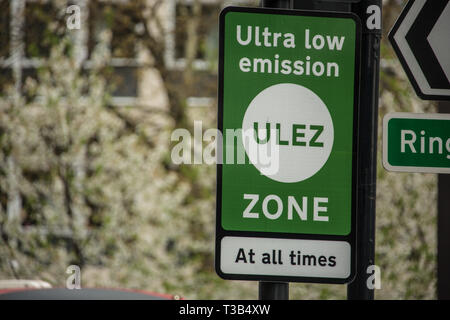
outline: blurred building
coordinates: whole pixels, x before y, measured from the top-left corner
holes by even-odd
[[[102,32],[108,29],[111,33],[109,48],[111,57],[110,65],[113,70],[111,80],[115,85],[112,102],[116,106],[162,106],[167,104],[163,85],[158,74],[152,66],[152,56],[138,38],[145,30],[133,0],[0,0],[0,92],[8,84],[12,84],[19,92],[28,77],[36,78],[38,69],[50,55],[50,48],[61,40],[62,36],[67,32],[67,19],[75,12],[66,9],[75,4],[80,10],[80,29],[69,30],[73,40],[76,59],[87,69],[90,67],[90,58]],[[212,106],[216,95],[216,86],[218,43],[218,14],[223,6],[231,4],[243,5],[258,2],[254,1],[187,0],[145,0],[146,9],[155,12],[145,13],[150,17],[146,27],[162,30],[161,44],[164,48],[165,67],[172,75],[173,84],[186,92],[186,105],[191,106]],[[188,52],[195,57],[188,66],[195,71],[189,82],[196,84],[186,86],[182,75],[188,64],[186,56]],[[188,47],[195,40],[195,48]]]

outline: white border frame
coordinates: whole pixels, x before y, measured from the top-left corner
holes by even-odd
[[[417,119],[440,120],[449,120],[449,129],[450,127],[450,114],[445,114],[435,113],[431,114],[419,113],[405,113],[393,112],[395,113],[390,113],[384,116],[383,121],[383,151],[382,160],[383,166],[386,170],[394,172],[406,172],[413,173],[411,172],[426,173],[437,173],[450,174],[450,168],[436,167],[425,167],[403,166],[393,166],[389,164],[388,159],[388,124],[391,119]]]

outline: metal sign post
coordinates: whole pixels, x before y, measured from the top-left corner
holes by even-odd
[[[438,244],[437,261],[437,298],[440,300],[450,300],[450,273],[448,272],[450,269],[450,202],[449,194],[450,190],[450,174],[438,174],[438,203],[437,240]],[[448,113],[450,109],[450,101],[441,101],[439,104],[439,113]],[[450,154],[450,149],[446,151]]]
[[[363,27],[361,45],[361,73],[359,129],[358,194],[357,237],[357,273],[354,281],[348,285],[347,294],[349,300],[374,300],[374,289],[368,287],[367,280],[369,276],[367,272],[368,268],[375,264],[375,233],[376,199],[377,148],[378,126],[379,67],[380,59],[382,0],[363,0],[352,6],[352,10],[360,17]]]

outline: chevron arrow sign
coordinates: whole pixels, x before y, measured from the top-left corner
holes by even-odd
[[[407,74],[418,96],[425,100],[450,100],[450,0],[410,0],[407,4],[391,31],[389,35],[389,39]]]

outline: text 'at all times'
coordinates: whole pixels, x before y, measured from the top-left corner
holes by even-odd
[[[322,255],[317,257],[316,255],[310,254],[302,254],[302,252],[298,250],[292,250],[289,252],[287,261],[284,261],[283,250],[273,250],[270,252],[265,252],[260,255],[260,259],[262,264],[282,265],[285,263],[289,264],[293,266],[309,266],[332,267],[336,267],[336,256],[328,256]],[[257,262],[255,256],[257,255],[253,249],[246,250],[241,247],[238,251],[235,261],[235,263],[256,264]]]

